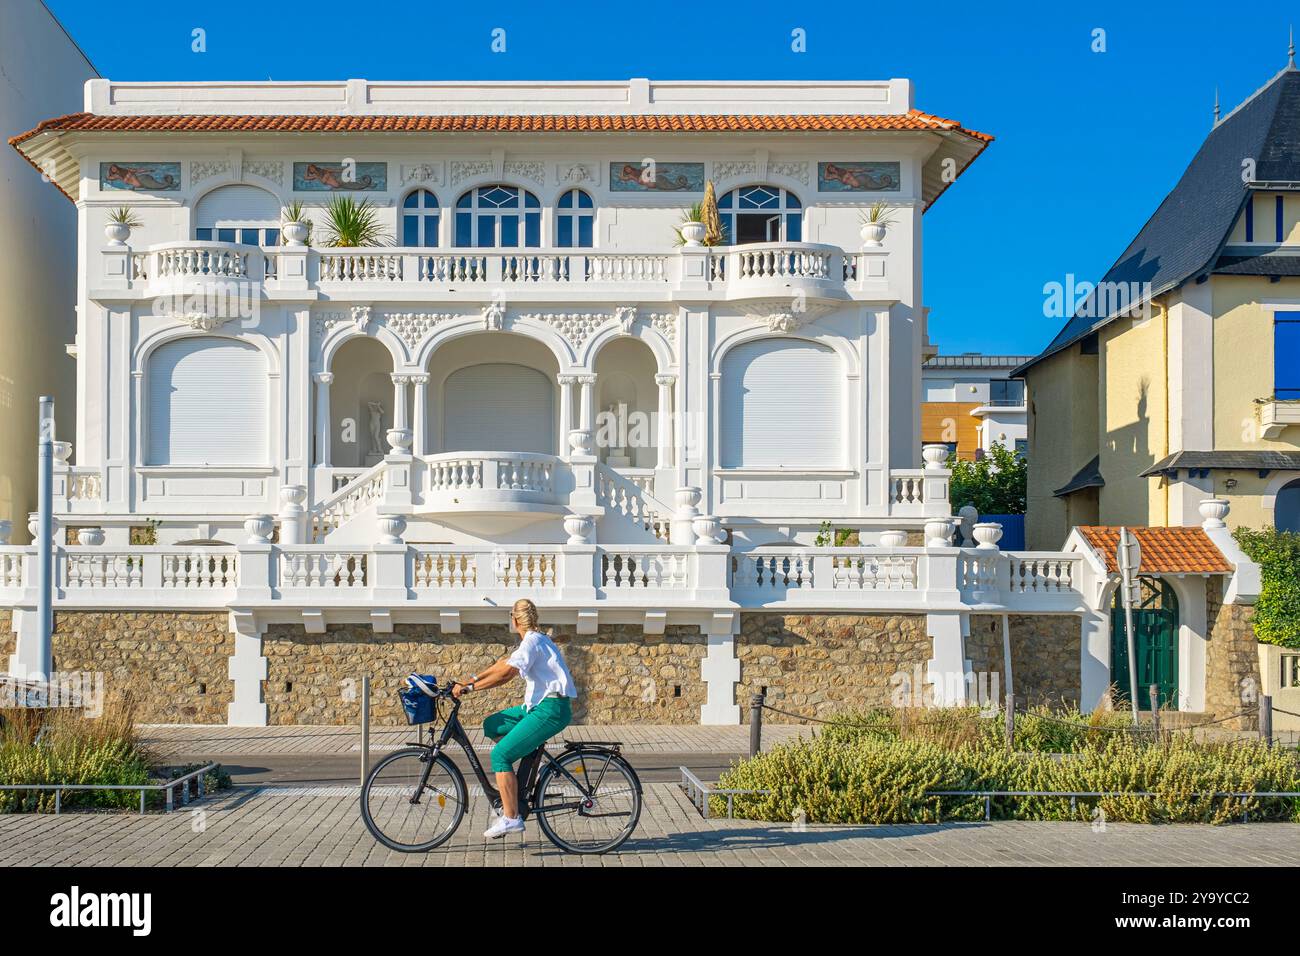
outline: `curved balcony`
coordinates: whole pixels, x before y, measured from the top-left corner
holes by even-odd
[[[447,523],[455,525],[460,518],[472,518],[473,529],[514,527],[567,512],[572,480],[567,464],[557,457],[539,453],[470,451],[437,454],[424,457],[419,499],[414,511],[420,514],[438,515]],[[484,518],[496,519],[485,524]]]

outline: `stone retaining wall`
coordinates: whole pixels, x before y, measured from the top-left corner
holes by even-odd
[[[269,664],[265,695],[269,724],[355,724],[359,719],[360,676],[368,672],[372,678],[372,721],[377,725],[405,724],[397,696],[406,675],[412,671],[437,675],[440,679],[468,678],[510,652],[518,642],[503,626],[464,625],[460,634],[443,634],[437,625],[396,625],[393,634],[375,634],[369,625],[330,625],[324,635],[306,634],[300,625],[272,625],[262,643]],[[574,723],[697,723],[706,692],[700,676],[700,662],[707,650],[706,638],[694,627],[669,626],[664,635],[644,635],[639,627],[604,624],[596,635],[577,635],[571,625],[551,629],[581,693],[574,715]],[[473,694],[465,700],[460,716],[466,725],[479,723],[488,713],[520,703],[521,687],[517,684]]]
[[[13,631],[12,622],[12,610],[0,610],[0,670],[7,670],[9,658],[16,650],[16,636]]]
[[[73,611],[55,613],[52,647],[54,669],[59,672],[82,671],[103,672],[106,701],[113,702],[129,692],[135,702],[137,721],[148,723],[225,723],[233,689],[228,674],[228,660],[235,650],[226,612],[91,612]]]
[[[1209,577],[1207,581],[1207,628],[1205,698],[1205,711],[1216,719],[1256,706],[1261,689],[1257,643],[1253,627],[1254,607],[1222,603],[1224,577]],[[1233,729],[1258,730],[1258,717],[1253,715],[1226,721],[1222,726]]]
[[[801,614],[743,613],[735,652],[741,663],[741,680],[737,690],[742,722],[749,723],[749,697],[763,689],[771,706],[804,716],[822,719],[849,709],[887,707],[902,683],[894,675],[903,674],[910,683],[923,674],[932,651],[924,614]],[[779,722],[804,722],[771,713],[767,719]]]
[[[1013,688],[1019,706],[1058,705],[1078,706],[1080,701],[1082,620],[1078,615],[1023,615],[1012,614],[1009,618]],[[988,688],[979,692],[986,696],[990,695],[996,673],[999,699],[1006,694],[1002,637],[1002,616],[997,614],[971,614],[970,632],[966,642],[966,657],[970,660],[977,688]]]

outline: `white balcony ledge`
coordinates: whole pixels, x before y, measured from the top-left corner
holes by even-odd
[[[1272,400],[1259,405],[1260,412],[1261,434],[1263,438],[1274,440],[1280,437],[1286,428],[1296,425],[1300,425],[1300,401],[1284,401]]]

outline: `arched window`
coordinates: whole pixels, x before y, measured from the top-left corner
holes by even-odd
[[[147,373],[148,388],[147,407],[148,432],[146,461],[151,465],[265,465],[267,458],[267,363],[264,354],[253,345],[226,338],[201,336],[172,341],[159,346],[149,357]]]
[[[540,247],[540,203],[535,195],[517,187],[497,184],[475,188],[463,195],[457,200],[455,218],[455,245],[459,247],[510,248]]]
[[[718,204],[724,235],[730,244],[786,241],[791,242],[802,242],[802,205],[794,194],[779,187],[764,185],[754,185],[733,190],[720,197]]]
[[[1287,484],[1278,491],[1275,501],[1275,525],[1278,530],[1285,531],[1300,532],[1300,478]]]
[[[276,197],[269,192],[258,187],[244,184],[233,184],[212,189],[198,201],[193,213],[195,240],[226,242],[265,246],[278,245],[280,240],[280,204]]]
[[[781,338],[767,338],[739,344],[728,352],[722,362],[721,393],[721,463],[724,468],[830,468],[843,467],[842,396],[844,378],[837,354],[826,346],[804,340]]]
[[[557,204],[556,221],[556,246],[562,248],[576,247],[589,248],[594,245],[594,202],[587,192],[577,188],[568,190],[561,195]]]
[[[402,223],[402,238],[401,245],[408,247],[434,247],[438,245],[440,209],[435,195],[427,189],[417,189],[408,194],[403,202]]]

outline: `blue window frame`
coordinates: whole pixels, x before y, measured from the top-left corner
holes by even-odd
[[[409,194],[403,202],[402,225],[402,245],[409,247],[436,247],[438,243],[440,208],[435,195],[427,189],[417,189]]]
[[[462,195],[456,202],[454,242],[457,247],[502,248],[540,247],[541,217],[539,200],[531,192],[507,185],[495,184],[476,188]]]
[[[557,204],[556,221],[556,246],[563,248],[591,248],[594,244],[594,204],[590,195],[581,189],[570,189],[561,195]]]
[[[788,241],[802,242],[802,206],[799,199],[792,193],[779,187],[764,185],[754,185],[733,190],[720,197],[718,204],[725,242],[729,244]]]
[[[1245,242],[1252,242],[1254,233],[1254,223],[1253,208],[1254,196],[1251,192],[1247,198],[1245,209]]]
[[[195,240],[200,241],[215,241],[262,246],[275,246],[279,244],[280,229],[271,227],[204,227],[195,229]]]
[[[1281,400],[1300,400],[1300,311],[1296,312],[1276,312],[1275,317],[1274,344],[1274,398]]]

